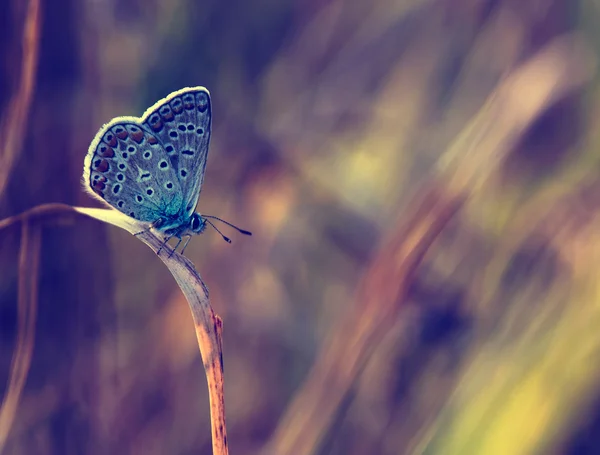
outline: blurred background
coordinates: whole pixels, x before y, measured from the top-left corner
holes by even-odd
[[[429,182],[457,182],[461,171],[480,159],[487,163],[484,181],[466,185],[467,202],[443,230],[412,278],[397,316],[383,332],[319,439],[312,447],[274,453],[363,454],[600,454],[600,203],[599,94],[593,59],[599,47],[600,2],[594,0],[89,0],[2,0],[0,11],[0,219],[47,202],[98,207],[81,189],[83,158],[100,125],[119,115],[140,115],[153,103],[181,87],[203,85],[212,92],[213,134],[199,212],[219,216],[253,232],[252,238],[231,234],[232,246],[210,230],[192,240],[186,252],[210,289],[213,308],[222,317],[228,438],[231,454],[264,454],[298,429],[284,419],[292,400],[304,400],[304,382],[337,323],[355,308],[358,283],[369,269],[380,243],[406,220],[407,208]],[[5,396],[0,424],[0,452],[8,454],[211,454],[209,410],[205,376],[187,303],[168,270],[150,249],[125,231],[82,217],[42,224],[38,273],[28,274],[22,250],[23,231],[16,225],[0,230],[0,389],[6,394],[20,345],[18,317],[24,293],[35,306],[30,368],[20,373],[24,386],[16,403]],[[517,125],[498,153],[493,119],[482,129],[479,122],[495,92],[524,65],[535,74],[512,91],[517,106],[544,89],[550,101],[538,109],[508,115]],[[536,55],[575,32],[586,52],[557,53],[553,66],[537,65]],[[544,77],[562,71],[566,76],[545,90]],[[469,148],[471,137],[486,137],[481,147]],[[23,274],[36,278],[23,287]]]

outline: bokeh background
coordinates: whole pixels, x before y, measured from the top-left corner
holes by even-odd
[[[335,326],[356,304],[356,291],[382,240],[399,228],[411,203],[432,180],[442,187],[471,163],[490,155],[484,146],[470,151],[464,135],[491,135],[496,125],[480,132],[477,122],[497,88],[523,65],[533,61],[536,75],[520,86],[516,103],[525,103],[553,67],[535,67],[535,55],[573,32],[587,51],[562,63],[574,86],[551,88],[561,95],[525,120],[483,182],[467,187],[468,201],[446,226],[411,279],[400,311],[376,344],[317,445],[284,453],[347,454],[600,454],[600,205],[599,92],[594,65],[600,37],[600,2],[594,0],[48,0],[3,0],[0,7],[0,219],[45,203],[98,206],[81,188],[81,171],[87,147],[102,124],[118,115],[138,115],[168,93],[186,86],[204,85],[212,92],[213,136],[199,209],[254,231],[252,238],[232,234],[232,246],[210,230],[193,240],[186,251],[210,289],[213,308],[222,318],[228,436],[231,454],[259,454],[297,430],[283,417],[298,394]],[[17,404],[4,397],[0,428],[2,454],[211,454],[209,411],[205,377],[187,304],[167,269],[151,250],[125,231],[80,216],[42,225],[39,266],[28,286],[18,286],[23,273],[22,232],[16,225],[0,230],[0,387],[5,392],[20,344],[30,343],[34,351]],[[18,341],[18,312],[25,292],[35,305],[34,338]],[[440,165],[451,151],[455,174]]]

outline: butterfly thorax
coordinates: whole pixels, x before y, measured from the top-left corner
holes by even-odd
[[[151,225],[157,231],[164,233],[169,237],[173,236],[179,238],[183,236],[202,234],[206,227],[206,220],[198,213],[194,213],[190,216],[184,216],[170,219],[164,218],[158,220]]]

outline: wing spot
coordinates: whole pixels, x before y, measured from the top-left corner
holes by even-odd
[[[170,133],[169,131],[169,136],[172,138],[176,138],[178,137],[178,133],[175,131],[171,131]]]
[[[195,127],[194,126],[194,125],[190,123],[190,124],[187,125],[187,130],[189,131],[193,131]]]
[[[122,158],[126,160],[128,159],[128,154],[125,152],[122,153]]]
[[[128,150],[128,152],[133,154],[133,152],[134,154],[136,150],[135,147],[131,146],[129,146],[127,150]]]
[[[108,161],[104,159],[98,159],[94,162],[94,166],[97,171],[103,173],[107,172],[110,168]]]
[[[143,197],[141,195],[137,195],[136,197],[136,201],[139,203],[142,203],[143,201]]]
[[[116,177],[120,182],[124,181],[125,178],[123,174],[122,173],[118,173]]]
[[[171,110],[170,106],[166,105],[164,105],[164,106],[160,108],[159,113],[164,120],[168,122],[168,121],[172,121],[174,117],[173,111]]]
[[[171,190],[173,188],[173,184],[172,182],[168,182],[165,184],[165,188],[169,190]]]
[[[100,151],[99,155],[102,157],[112,158],[115,155],[114,150],[106,145],[102,144],[99,149]]]
[[[152,157],[152,155],[151,151],[146,151],[143,156],[144,156],[145,159],[148,160]]]
[[[183,150],[181,153],[184,155],[193,156],[194,154],[194,152],[190,150]]]
[[[127,138],[128,136],[128,134],[126,130],[122,126],[118,126],[113,130],[115,134],[119,139],[123,140]]]
[[[165,148],[165,149],[168,153],[172,153],[174,151],[174,147],[171,145],[167,145]]]
[[[146,190],[146,194],[150,196],[152,196],[154,192],[152,188],[149,188]]]
[[[118,201],[117,206],[120,208],[122,208],[124,204],[124,201],[120,200],[122,201]]]
[[[180,172],[181,177],[185,178],[188,174],[186,169],[181,169]]]
[[[204,112],[207,110],[209,103],[208,95],[204,92],[201,92],[197,94],[197,99],[196,97],[197,103],[197,107],[199,111]]]
[[[156,132],[160,132],[163,128],[163,124],[160,116],[156,113],[155,113],[150,117],[149,122],[150,126],[152,130]]]
[[[125,163],[121,163],[118,165],[119,169],[124,170],[127,168],[127,167]]]
[[[195,100],[193,95],[191,94],[186,94],[183,98],[184,107],[187,111],[188,110],[194,109],[195,105]]]
[[[171,106],[174,112],[176,113],[180,113],[183,109],[182,103],[180,99],[179,98],[175,98],[172,102],[171,100]]]
[[[179,130],[183,132],[186,131],[186,126],[183,124],[179,124],[178,127]]]
[[[133,125],[128,125],[130,136],[135,142],[139,144],[140,143],[144,140],[144,133],[137,127]]]
[[[135,218],[135,214],[133,211],[129,213],[129,216],[133,218]]]
[[[92,185],[92,189],[97,192],[99,191],[103,191],[104,190],[106,186],[104,182],[98,181]]]
[[[121,189],[121,185],[119,184],[115,184],[113,187],[113,192],[114,194],[118,194]]]
[[[163,160],[159,163],[159,167],[162,169],[166,169],[168,168],[168,164],[167,161]]]
[[[140,176],[140,180],[142,180],[142,181],[151,179],[151,174],[147,172],[146,173],[142,173]]]
[[[203,135],[204,133],[204,132],[203,128],[198,128],[196,131],[197,134],[199,135]]]

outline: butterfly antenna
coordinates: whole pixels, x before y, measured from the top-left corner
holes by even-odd
[[[231,239],[230,239],[223,234],[211,221],[207,219],[206,222],[210,224],[223,238],[227,243],[232,243]],[[206,218],[205,216],[204,218]]]
[[[204,219],[209,218],[214,219],[223,223],[235,229],[242,234],[251,236],[252,234],[250,231],[244,230],[236,226],[231,223],[219,218],[215,216],[207,215],[202,215]],[[212,223],[210,224],[214,227]]]

